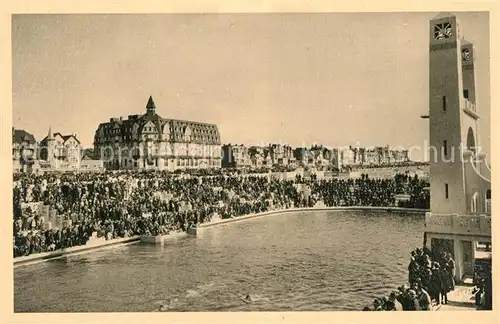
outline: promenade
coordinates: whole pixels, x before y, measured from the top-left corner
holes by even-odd
[[[440,305],[434,309],[437,311],[475,311],[476,309],[474,296],[472,294],[473,286],[465,284],[455,285],[455,290],[449,293],[448,294],[448,304],[444,305]]]

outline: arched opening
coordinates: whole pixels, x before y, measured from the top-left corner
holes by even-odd
[[[191,128],[188,126],[187,125],[184,132],[185,140],[189,142],[190,140],[191,142]]]
[[[163,134],[165,139],[169,139],[170,133],[170,126],[168,123],[164,125],[163,130]]]
[[[476,146],[474,132],[472,128],[470,127],[469,127],[467,135],[467,150],[468,150],[472,151],[475,156],[476,150]]]
[[[478,196],[478,192],[476,192],[472,195],[471,200],[471,209],[470,207],[471,213],[477,213],[477,208]]]

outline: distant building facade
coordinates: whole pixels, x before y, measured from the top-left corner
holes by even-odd
[[[291,146],[284,144],[269,144],[267,150],[268,148],[269,155],[271,160],[271,164],[274,165],[287,166],[294,163],[295,159],[293,153],[293,149]]]
[[[251,167],[254,168],[271,167],[272,165],[272,160],[270,154],[269,148],[268,147],[256,146],[251,146],[248,150],[250,161]]]
[[[406,150],[402,149],[400,150],[392,150],[390,151],[390,155],[391,159],[389,163],[395,163],[410,162],[409,151],[410,150]]]
[[[313,146],[310,150],[311,154],[309,155],[308,164],[309,165],[317,167],[327,167],[332,165],[332,161],[333,157],[332,150],[326,147],[320,145],[318,146]]]
[[[331,166],[337,169],[342,169],[354,167],[373,166],[381,166],[407,162],[410,162],[408,154],[408,150],[398,149],[400,150],[393,149],[388,146],[383,147],[359,148],[350,146],[348,147],[329,149],[320,145],[309,148],[298,148],[294,150],[294,154],[302,165],[312,165]]]
[[[348,148],[337,148],[332,150],[332,163],[335,168],[340,170],[348,166],[351,166],[355,164],[356,152],[350,147]]]
[[[94,140],[94,150],[96,155],[102,159],[106,169],[147,169],[170,170],[194,168],[221,168],[221,142],[217,125],[183,120],[165,119],[156,114],[154,101],[150,96],[146,108],[146,113],[142,115],[130,115],[126,118],[111,118],[109,122],[101,123],[96,130]]]
[[[37,145],[35,137],[30,133],[26,131],[12,128],[12,148],[13,168],[13,172],[26,172],[35,171],[33,170],[37,165],[37,159],[36,155],[37,149]]]
[[[361,165],[371,166],[380,165],[380,155],[381,151],[376,148],[369,148],[364,150],[364,153]]]
[[[298,147],[293,150],[293,155],[297,165],[302,166],[308,166],[311,155],[310,149],[306,147]]]
[[[44,161],[45,168],[53,170],[80,170],[81,154],[81,144],[75,134],[64,135],[60,133],[54,133],[53,135],[51,128],[49,128],[48,134],[39,144],[39,158]]]
[[[249,149],[244,145],[240,145],[226,144],[222,146],[222,167],[251,167],[251,159],[249,153]]]
[[[84,153],[80,163],[80,170],[83,171],[103,171],[104,169],[104,165],[102,160],[95,156],[91,153]]]

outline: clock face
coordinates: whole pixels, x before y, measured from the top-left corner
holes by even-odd
[[[462,50],[462,56],[463,60],[468,62],[469,61],[471,60],[471,55],[472,57],[470,49],[466,49],[468,48]]]
[[[452,32],[452,28],[451,23],[447,22],[448,23],[443,23],[435,25],[434,28],[434,39],[438,40],[451,38],[453,33]]]

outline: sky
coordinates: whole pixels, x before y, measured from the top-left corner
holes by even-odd
[[[351,145],[363,147],[386,145],[397,147],[423,146],[429,135],[428,121],[419,117],[428,113],[429,57],[429,20],[438,13],[356,13],[246,14],[136,14],[12,15],[13,126],[34,134],[37,140],[44,139],[50,126],[53,132],[76,134],[84,147],[92,147],[94,133],[100,123],[115,117],[144,113],[149,96],[154,98],[157,113],[164,118],[184,119],[218,124],[222,143],[257,145],[280,143],[296,146],[308,146],[317,143],[333,147]],[[487,12],[456,12],[462,35],[475,44],[477,104],[481,116],[480,135],[482,150],[490,154],[490,107],[489,16]]]

